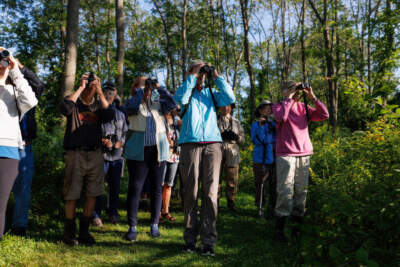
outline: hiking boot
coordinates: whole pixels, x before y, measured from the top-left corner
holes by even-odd
[[[97,217],[95,217],[92,222],[95,227],[101,227],[99,228],[103,227],[103,224],[101,218]]]
[[[202,255],[205,256],[210,256],[214,257],[215,255],[214,251],[213,246],[208,245],[204,245],[202,251]]]
[[[152,224],[150,228],[150,233],[151,237],[157,238],[155,237],[160,237],[161,235],[158,228],[158,224]]]
[[[64,231],[63,242],[68,245],[71,246],[73,246],[78,245],[78,241],[75,236],[76,234],[76,228],[75,219],[66,219],[64,223]]]
[[[286,220],[286,217],[277,217],[276,221],[275,232],[274,240],[280,242],[285,243],[289,242],[288,241],[284,234],[284,228]]]
[[[87,246],[93,245],[96,243],[94,238],[89,232],[90,222],[90,218],[85,216],[83,216],[80,218],[79,231],[79,235],[78,239],[79,243],[85,245],[89,245]]]
[[[125,239],[128,241],[132,242],[136,241],[137,235],[137,233],[136,226],[131,226],[133,227],[129,227],[129,229],[127,233],[125,235]]]
[[[303,220],[304,218],[300,216],[291,216],[291,219],[295,224],[292,229],[291,238],[297,240],[299,239],[300,235],[300,226],[303,222]]]
[[[228,208],[231,212],[235,212],[238,210],[236,210],[234,201],[230,200],[228,200]]]
[[[117,215],[111,215],[109,218],[109,219],[112,224],[116,224],[120,222],[120,217]]]
[[[188,253],[194,253],[196,250],[195,244],[185,244],[182,250],[183,252]]]

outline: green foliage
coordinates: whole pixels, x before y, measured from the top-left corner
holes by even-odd
[[[376,261],[382,264],[387,264],[393,261],[395,254],[395,248],[399,246],[400,234],[400,217],[398,211],[400,207],[400,146],[400,126],[398,122],[387,118],[381,118],[377,122],[368,124],[365,132],[357,131],[352,134],[338,134],[332,137],[324,130],[315,134],[318,141],[314,143],[315,153],[312,160],[312,178],[314,183],[310,187],[309,222],[315,225],[312,231],[316,239],[312,242],[307,244],[304,250],[322,261],[327,255],[334,264],[364,264],[370,266],[376,266]],[[318,246],[323,250],[318,254]]]

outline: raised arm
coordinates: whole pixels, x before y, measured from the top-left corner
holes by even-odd
[[[272,107],[274,118],[278,123],[285,122],[287,121],[291,107],[292,107],[295,101],[293,99],[285,98],[281,103],[277,103],[272,106]]]
[[[218,86],[219,91],[213,91],[217,104],[217,106],[221,107],[222,106],[226,106],[231,104],[235,102],[235,96],[231,87],[225,80],[222,76],[218,76],[215,81],[217,88]]]
[[[10,70],[9,75],[13,82],[15,86],[16,96],[18,108],[20,112],[20,119],[22,119],[23,115],[27,112],[32,108],[37,105],[38,101],[31,87],[19,69],[15,59],[10,56],[10,60],[14,60],[14,64],[12,69]]]
[[[183,107],[188,104],[190,97],[194,88],[196,84],[197,79],[194,74],[190,74],[187,78],[185,82],[180,86],[174,95],[174,98],[177,103],[182,107]]]
[[[138,88],[133,96],[129,99],[127,101],[125,104],[124,108],[129,116],[131,115],[135,115],[138,113],[140,105],[144,97],[144,94],[143,89],[139,88]]]
[[[254,144],[259,145],[263,145],[261,141],[264,139],[264,134],[265,136],[264,130],[262,126],[259,126],[258,122],[254,122],[252,125],[251,130],[251,139]]]
[[[311,121],[323,121],[329,118],[329,114],[328,110],[324,104],[319,100],[317,100],[313,103],[315,104],[315,108],[312,107],[308,105],[308,109],[309,115]]]
[[[238,132],[239,138],[239,140],[237,141],[239,144],[243,144],[245,141],[245,137],[244,130],[242,126],[239,121],[237,121],[238,125],[239,133]]]

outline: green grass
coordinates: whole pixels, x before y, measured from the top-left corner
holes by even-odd
[[[180,252],[183,245],[183,216],[180,205],[175,200],[173,204],[172,213],[177,218],[177,222],[169,222],[160,225],[161,238],[154,239],[149,236],[150,215],[146,212],[139,213],[138,237],[137,242],[131,243],[124,240],[123,235],[127,231],[126,214],[125,210],[119,210],[123,221],[117,225],[113,225],[106,222],[103,228],[90,227],[98,243],[91,247],[79,246],[71,248],[61,242],[63,225],[61,221],[54,220],[45,215],[33,217],[31,229],[26,238],[18,237],[6,234],[0,245],[0,266],[157,266],[294,266],[298,258],[296,245],[281,245],[272,241],[273,225],[272,221],[256,218],[257,211],[253,204],[253,197],[245,193],[240,193],[237,200],[238,214],[231,214],[226,207],[226,200],[222,199],[217,223],[218,227],[218,240],[215,249],[216,257],[202,257],[200,253],[188,254]],[[196,245],[201,248],[201,242]]]

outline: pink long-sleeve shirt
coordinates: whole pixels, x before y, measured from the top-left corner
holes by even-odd
[[[304,156],[313,154],[313,149],[308,130],[308,124],[306,116],[306,112],[304,103],[296,102],[292,99],[287,98],[279,103],[274,104],[272,108],[273,110],[274,117],[277,123],[276,128],[276,157],[285,156]],[[309,115],[310,121],[322,121],[329,118],[329,114],[325,105],[318,100],[315,103],[315,108],[308,106]]]

